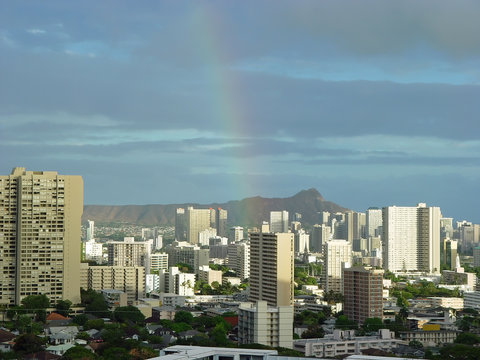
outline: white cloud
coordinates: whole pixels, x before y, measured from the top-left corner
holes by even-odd
[[[47,124],[70,125],[84,125],[92,127],[111,127],[117,125],[118,122],[106,116],[97,114],[84,116],[60,111],[58,112],[46,113],[42,114],[38,113],[32,114],[19,113],[10,115],[0,115],[0,126],[11,128],[27,124],[40,123]]]
[[[32,29],[27,29],[26,31],[31,34],[34,35],[41,35],[46,34],[46,31],[42,29],[36,28],[30,28]]]

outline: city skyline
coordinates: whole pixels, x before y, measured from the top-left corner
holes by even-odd
[[[0,41],[2,81],[0,85],[0,153],[0,166],[5,174],[17,166],[33,170],[53,170],[63,174],[81,175],[85,185],[85,204],[124,204],[219,203],[255,196],[286,197],[313,186],[327,199],[356,211],[365,211],[369,206],[412,206],[421,201],[441,208],[445,216],[480,223],[477,205],[480,146],[479,99],[480,25],[476,18],[480,5],[471,1],[415,1],[389,2],[321,1],[278,2],[254,1],[127,3],[68,3],[49,1],[37,4],[21,1],[5,5],[1,14]]]

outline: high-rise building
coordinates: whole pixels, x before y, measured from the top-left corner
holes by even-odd
[[[0,304],[19,305],[24,297],[31,295],[45,294],[53,305],[60,300],[69,300],[75,303],[80,303],[80,277],[79,272],[81,252],[81,217],[83,209],[83,182],[80,176],[61,175],[53,171],[27,171],[23,168],[17,167],[8,176],[0,176]]]
[[[383,318],[383,275],[384,271],[367,267],[358,266],[344,269],[343,282],[344,280],[344,305],[343,310],[348,319],[361,324],[368,318]]]
[[[383,208],[383,234],[382,238],[383,254],[383,262],[384,268],[393,272],[412,271],[419,271],[431,273],[440,273],[440,225],[441,213],[439,207],[426,207],[426,204],[421,203],[414,207],[400,207],[392,206]]]
[[[84,252],[85,250],[84,258],[87,260],[92,260],[98,263],[102,263],[103,261],[103,245],[102,243],[98,243],[92,238],[84,243]]]
[[[88,222],[88,226],[86,232],[86,240],[88,241],[92,239],[94,239],[94,221],[92,220],[87,220]]]
[[[335,239],[325,243],[324,248],[324,288],[325,292],[342,292],[343,282],[343,269],[351,266],[352,260],[352,245],[345,240]]]
[[[441,218],[440,220],[441,234],[441,238],[443,239],[448,238],[452,239],[454,238],[453,219],[454,218]]]
[[[176,209],[175,218],[175,240],[180,241],[186,241],[186,233],[187,229],[186,224],[186,220],[185,209],[183,208],[178,208]]]
[[[190,244],[186,242],[175,242],[170,245],[164,248],[165,253],[167,253],[169,257],[168,258],[169,267],[173,267],[179,263],[183,263],[188,265],[192,267],[195,273],[198,273],[200,266],[209,264],[209,249],[201,249],[200,247]]]
[[[270,232],[277,232],[284,233],[288,232],[289,215],[288,211],[271,211],[270,214]]]
[[[310,240],[310,234],[306,233],[304,229],[301,229],[294,233],[294,249],[296,253],[303,253],[307,252],[307,254],[310,250],[309,244]]]
[[[366,210],[366,226],[367,238],[372,237],[376,237],[381,235],[382,219],[382,209],[372,207]]]
[[[237,226],[233,227],[231,227],[230,230],[229,236],[228,238],[230,243],[231,243],[243,240],[244,236],[244,232],[243,227]]]
[[[331,229],[328,225],[322,224],[316,224],[313,226],[311,246],[312,250],[313,251],[318,252],[322,252],[323,250],[323,246],[326,242],[327,241],[331,239]]]
[[[478,246],[473,248],[473,266],[476,267],[480,267],[480,246],[479,248]]]
[[[192,207],[188,207],[186,213],[186,241],[192,244],[198,244],[198,236],[200,232],[211,227],[211,210],[216,211],[212,209],[195,209]],[[213,220],[216,218],[213,216]]]
[[[289,306],[293,305],[293,299],[294,273],[293,269],[294,263],[294,233],[258,233],[250,233],[250,296],[249,301],[267,301],[270,306]]]
[[[151,242],[148,241],[144,242],[135,241],[133,237],[125,237],[123,241],[111,241],[107,242],[108,258],[108,266],[141,266],[148,267],[147,259],[151,251]]]
[[[330,219],[330,212],[326,211],[322,211],[321,215],[320,213],[321,218],[320,220],[321,224],[325,225],[329,225],[331,224]]]
[[[236,242],[228,245],[228,265],[231,269],[235,271],[236,275],[242,280],[246,279],[250,277],[250,244],[246,241],[242,241],[240,242]]]
[[[443,238],[442,249],[442,264],[446,265],[447,269],[450,270],[454,270],[456,266],[457,250],[458,244],[456,240],[453,240],[449,238],[445,238],[444,240]],[[474,249],[474,259],[475,257],[475,247]]]
[[[167,270],[168,268],[168,254],[166,253],[154,253],[149,255],[148,259],[150,272],[158,274],[161,270]]]
[[[218,236],[225,237],[228,235],[227,232],[227,210],[220,208],[218,208],[216,212],[216,218],[215,222],[217,233]]]

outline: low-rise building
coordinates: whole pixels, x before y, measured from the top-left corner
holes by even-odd
[[[122,291],[127,294],[127,300],[128,304],[133,304],[134,301],[139,299],[145,297],[145,268],[143,267],[130,266],[126,267],[120,266],[90,266],[85,263],[81,263],[80,272],[80,286],[85,289],[92,289],[98,291],[105,289],[113,289]]]
[[[127,294],[124,292],[120,290],[110,289],[102,289],[101,292],[108,306],[111,310],[116,307],[123,306],[127,306]]]
[[[281,347],[292,348],[293,334],[293,306],[268,307],[266,301],[257,301],[256,304],[250,302],[240,304],[238,312],[238,340],[239,344],[244,344],[257,343],[273,347]]]
[[[204,265],[200,267],[198,275],[199,280],[209,284],[207,285],[212,285],[213,282],[217,282],[218,284],[222,284],[222,271],[218,270],[212,270],[208,265]]]
[[[400,338],[408,343],[413,340],[418,341],[422,343],[424,347],[429,347],[440,346],[447,343],[453,343],[460,331],[450,330],[435,330],[431,331],[427,330],[417,330],[411,331],[400,332]]]
[[[478,310],[480,309],[480,291],[472,291],[468,292],[464,292],[464,308],[469,308],[473,309]]]
[[[451,308],[457,310],[462,310],[464,307],[464,300],[463,298],[451,297],[429,297],[428,299],[433,307]]]
[[[294,340],[294,349],[303,353],[307,356],[313,356],[319,358],[331,358],[343,355],[361,354],[363,350],[371,348],[386,351],[391,351],[400,344],[406,343],[400,339],[395,339],[394,332],[387,329],[380,329],[377,335],[373,336],[355,336],[355,330],[340,330],[336,329],[332,334],[327,335],[323,338]]]
[[[472,290],[474,290],[477,282],[477,278],[475,273],[464,272],[464,269],[461,267],[457,267],[454,271],[448,270],[442,270],[442,283],[450,285],[465,285]]]

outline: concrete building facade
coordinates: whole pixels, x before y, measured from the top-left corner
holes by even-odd
[[[125,237],[123,241],[111,241],[107,242],[108,260],[108,266],[118,266],[122,267],[129,266],[147,266],[147,260],[151,250],[151,242],[141,242],[135,241],[133,237]]]
[[[250,238],[250,294],[249,301],[267,301],[268,305],[273,306],[293,306],[293,301],[294,273],[293,269],[294,263],[294,233],[264,233],[258,232],[249,234]]]
[[[259,301],[255,304],[251,303],[241,303],[238,310],[238,345],[254,343],[258,343],[272,347],[279,347],[292,348],[293,334],[293,306],[287,306],[269,307],[266,301]]]
[[[0,176],[0,303],[9,305],[20,304],[23,298],[30,295],[46,294],[53,305],[60,300],[69,300],[75,303],[80,302],[80,277],[79,272],[81,252],[81,217],[83,210],[83,182],[80,176],[59,175],[56,171],[27,171],[23,168],[17,167],[8,176]]]
[[[343,292],[343,269],[350,266],[352,262],[352,245],[345,240],[339,239],[335,239],[325,243],[324,248],[324,289],[326,293],[331,291],[336,292]]]
[[[414,207],[400,207],[392,206],[383,208],[383,233],[382,238],[383,254],[382,258],[384,268],[393,272],[418,271],[440,274],[440,225],[441,213],[439,207],[427,207],[426,204],[421,203]]]
[[[383,318],[383,270],[376,269],[369,267],[356,266],[344,269],[343,279],[344,283],[344,305],[343,310],[348,319],[361,324],[368,318]]]
[[[202,231],[211,227],[212,223],[211,218],[211,209],[195,209],[192,207],[188,207],[185,214],[186,218],[186,241],[192,244],[198,244],[198,234]],[[216,219],[213,217],[213,221]]]
[[[89,266],[88,264],[82,263],[80,269],[81,282],[80,286],[85,289],[92,289],[98,291],[105,289],[111,289],[123,291],[127,294],[127,299],[129,304],[133,304],[134,301],[139,299],[145,297],[145,268],[132,266],[128,267],[114,266]]]
[[[240,241],[228,245],[228,266],[233,270],[234,270],[238,277],[242,280],[246,279],[250,277],[250,246],[249,242],[245,241]]]
[[[288,232],[289,215],[288,211],[271,211],[270,214],[270,232],[277,232],[284,233]]]

